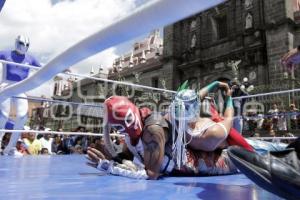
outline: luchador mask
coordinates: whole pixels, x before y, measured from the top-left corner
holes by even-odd
[[[108,126],[115,129],[121,133],[126,134],[128,134],[131,139],[137,139],[141,136],[142,130],[142,125],[140,113],[138,107],[135,106],[128,98],[120,96],[113,96],[109,98],[104,102],[104,103],[106,107],[106,114]]]
[[[200,102],[198,96],[194,90],[183,90],[177,93],[173,102],[175,107],[175,118],[177,119],[184,120],[188,122],[196,120],[199,116],[200,110]],[[181,114],[179,113],[183,113],[183,117]]]

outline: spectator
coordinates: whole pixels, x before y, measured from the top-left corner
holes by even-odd
[[[264,118],[262,114],[258,114],[257,117],[257,129],[260,130],[263,128]]]
[[[21,133],[21,140],[23,140],[23,139],[28,137],[28,132],[25,131],[31,130],[29,126],[24,126],[24,132]]]
[[[58,135],[57,134],[54,138],[52,145],[52,152],[57,154],[61,154],[63,151],[62,141],[60,136]]]
[[[38,140],[42,138],[43,136],[43,134],[38,134],[36,137]],[[40,131],[45,131],[45,127],[42,126],[40,127],[39,128]]]
[[[257,122],[256,115],[255,111],[251,110],[248,112],[248,118],[247,116],[248,121],[248,125],[249,131],[252,133],[250,134],[254,134],[255,131],[257,127]]]
[[[24,141],[17,141],[16,146],[16,153],[15,151],[14,155],[27,155],[31,154],[29,152],[25,146],[26,145],[22,142]]]
[[[52,135],[50,134],[44,134],[44,136],[40,139],[41,145],[42,143],[42,148],[46,148],[48,149],[48,153],[51,154],[52,154],[52,148],[53,138],[49,137]],[[47,128],[45,128],[45,131],[51,131],[51,129]]]
[[[272,119],[273,129],[276,130],[278,129],[278,120],[279,116],[278,118],[279,111],[276,103],[275,102],[272,106],[272,107],[268,112],[268,114],[270,114]]]
[[[71,152],[72,147],[74,146],[74,142],[72,138],[68,135],[64,135],[63,137],[62,144],[62,148],[64,153],[66,154],[70,154]]]
[[[270,133],[273,128],[272,119],[269,117],[268,117],[264,119],[263,124],[263,129],[269,132]]]
[[[49,152],[47,148],[42,148],[41,151],[41,155],[49,155]]]
[[[38,155],[40,152],[42,148],[42,144],[41,144],[40,140],[36,139],[36,134],[34,133],[28,133],[28,137],[23,140],[28,150],[31,155]]]
[[[291,129],[297,129],[297,118],[299,110],[296,108],[295,104],[290,104],[290,117]]]
[[[281,111],[280,111],[278,115],[278,125],[277,123],[278,127],[278,130],[281,131],[287,131],[287,123],[285,114],[285,110]]]
[[[73,152],[75,154],[83,154],[83,149],[81,145],[77,144],[77,146],[76,144]]]

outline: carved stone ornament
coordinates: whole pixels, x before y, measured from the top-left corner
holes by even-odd
[[[257,75],[255,71],[253,71],[249,73],[249,78],[251,81],[256,79]]]
[[[197,24],[197,20],[196,19],[192,21],[190,25],[190,28],[191,30],[196,28]]]
[[[100,83],[98,83],[96,87],[96,94],[98,95],[102,95],[104,92],[104,86]]]
[[[192,38],[191,39],[191,43],[190,47],[193,48],[197,47],[196,46],[197,41],[197,37],[196,34],[193,34]]]
[[[245,18],[246,22],[245,25],[245,29],[248,29],[253,28],[253,15],[252,17],[251,13],[248,13],[246,16],[246,20]]]
[[[135,72],[134,74],[135,78],[135,82],[138,83],[140,82],[140,77],[142,73],[143,72]]]
[[[249,9],[253,7],[253,0],[245,0],[244,7],[245,5],[245,9]]]
[[[160,80],[161,84],[162,85],[165,90],[166,88],[166,82],[165,78],[161,78]]]

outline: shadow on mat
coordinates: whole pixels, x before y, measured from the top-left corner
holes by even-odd
[[[244,200],[263,199],[267,199],[271,198],[275,200],[276,199],[281,199],[280,197],[276,198],[276,196],[264,191],[256,186],[251,184],[247,185],[229,185],[213,183],[174,183],[175,185],[191,187],[198,187],[204,190],[197,194],[198,199],[209,200]]]

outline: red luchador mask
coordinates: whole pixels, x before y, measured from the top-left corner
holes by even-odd
[[[134,140],[139,139],[141,135],[142,131],[142,125],[141,118],[139,110],[128,98],[120,96],[113,96],[105,100],[104,104],[106,107],[106,112],[107,122],[110,127],[116,129],[120,132],[126,134],[128,134],[131,139]]]

